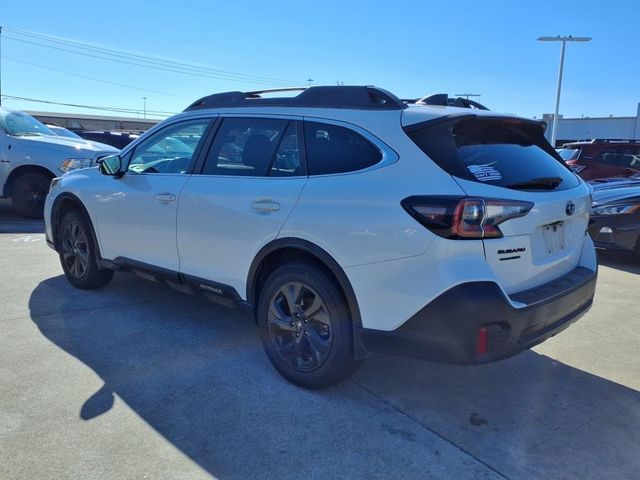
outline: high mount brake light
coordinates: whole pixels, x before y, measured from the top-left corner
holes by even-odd
[[[510,219],[524,216],[530,211],[534,204],[530,202],[513,200],[466,197],[459,197],[415,196],[404,199],[401,203],[404,209],[420,223],[439,236],[450,239],[480,239],[499,238],[503,236],[498,225]]]

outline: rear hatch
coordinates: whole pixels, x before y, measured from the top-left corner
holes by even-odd
[[[484,205],[483,213],[490,217],[491,209],[520,209],[516,215],[494,214],[496,225],[484,230],[479,241],[483,242],[486,258],[504,290],[509,294],[538,286],[555,279],[573,270],[579,263],[589,219],[590,205],[590,190],[565,164],[544,137],[544,129],[541,123],[512,117],[460,115],[403,127],[411,139],[436,163],[454,178],[469,197],[476,198]]]

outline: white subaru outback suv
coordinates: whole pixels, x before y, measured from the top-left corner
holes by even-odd
[[[461,364],[483,363],[515,355],[564,329],[591,308],[598,264],[588,231],[590,188],[567,168],[543,136],[543,123],[430,101],[404,102],[385,90],[363,86],[311,87],[294,97],[266,98],[260,92],[215,94],[198,100],[182,113],[163,122],[96,168],[78,170],[53,181],[45,206],[47,241],[59,254],[66,277],[77,288],[92,289],[107,285],[115,270],[131,271],[245,310],[254,316],[267,357],[285,378],[307,388],[322,388],[347,378],[370,351],[426,357]]]

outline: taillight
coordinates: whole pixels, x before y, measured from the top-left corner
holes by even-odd
[[[464,197],[413,196],[405,199],[401,202],[403,208],[419,222],[434,233],[442,237],[450,239],[467,239],[502,238],[502,233],[498,227],[500,223],[510,219],[524,216],[530,211],[534,204],[530,202],[513,200]]]

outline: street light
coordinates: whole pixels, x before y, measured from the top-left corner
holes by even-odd
[[[563,69],[565,50],[566,42],[586,42],[591,41],[592,37],[575,37],[568,35],[570,36],[542,36],[537,39],[538,41],[551,42],[561,42],[561,52],[559,72],[555,108],[552,127],[552,137],[550,142],[553,147],[555,147],[557,136],[557,127],[559,107],[561,88],[563,73]]]

